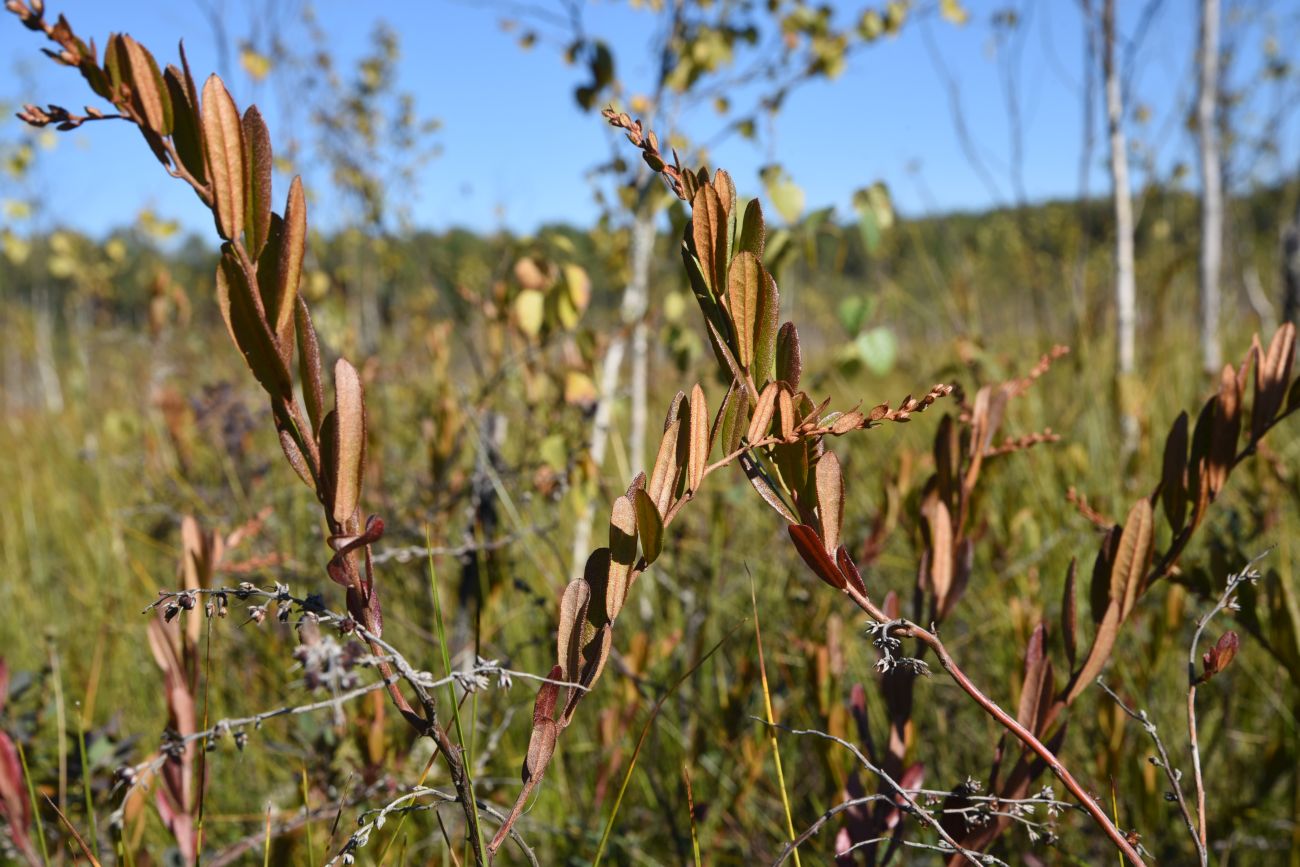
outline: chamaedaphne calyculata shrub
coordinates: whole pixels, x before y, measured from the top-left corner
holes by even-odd
[[[523,820],[585,699],[597,687],[622,634],[616,627],[638,581],[673,543],[672,525],[715,474],[734,466],[778,519],[804,566],[866,620],[865,640],[875,648],[889,731],[873,737],[861,689],[848,702],[863,745],[817,731],[849,750],[876,784],[872,794],[856,775],[846,789],[847,798],[801,834],[785,801],[787,844],[776,860],[794,857],[831,818],[837,822],[836,854],[888,860],[904,845],[929,849],[952,863],[1005,863],[989,851],[1014,826],[1040,827],[1024,820],[1030,807],[1079,812],[1131,864],[1149,861],[1133,829],[1121,828],[1081,765],[1062,757],[1070,714],[1113,657],[1117,642],[1151,588],[1170,577],[1231,475],[1300,404],[1293,377],[1295,330],[1285,324],[1265,346],[1256,340],[1240,365],[1224,367],[1217,392],[1193,420],[1184,412],[1169,430],[1153,490],[1135,500],[1122,522],[1091,512],[1102,536],[1087,591],[1088,616],[1080,617],[1077,569],[1070,567],[1056,625],[1061,653],[1053,659],[1047,621],[1039,622],[1024,649],[1019,699],[1013,708],[994,697],[998,685],[963,667],[939,630],[982,578],[975,569],[981,515],[980,482],[995,463],[1058,437],[1051,430],[999,437],[1009,404],[1025,395],[1066,350],[1054,348],[1023,376],[965,391],[942,383],[892,403],[837,408],[804,390],[804,355],[795,323],[782,320],[780,291],[764,260],[768,233],[758,201],[742,205],[726,171],[688,170],[641,122],[611,108],[604,113],[690,211],[678,249],[723,388],[701,380],[671,399],[652,469],[636,474],[609,508],[607,543],[590,552],[584,572],[561,591],[554,633],[555,661],[545,675],[516,671],[489,659],[455,670],[443,637],[444,678],[422,670],[384,635],[381,571],[373,547],[385,536],[385,520],[364,510],[369,415],[361,374],[345,357],[328,364],[301,286],[307,241],[307,201],[300,179],[292,180],[282,210],[274,211],[271,134],[255,105],[241,111],[217,75],[198,85],[185,59],[162,68],[150,51],[127,35],[111,35],[102,51],[78,37],[64,17],[50,22],[40,2],[8,1],[23,25],[49,38],[51,59],[77,70],[111,110],[26,106],[19,117],[30,124],[67,130],[114,119],[135,125],[164,171],[189,186],[211,214],[220,246],[214,289],[226,330],[266,398],[284,459],[318,502],[329,548],[325,577],[341,589],[341,606],[322,593],[295,594],[288,585],[220,584],[221,536],[183,524],[185,586],[159,594],[148,638],[168,695],[169,728],[155,756],[122,770],[123,806],[137,790],[153,786],[160,816],[186,861],[198,861],[202,850],[203,755],[228,738],[243,750],[252,730],[277,717],[329,711],[382,691],[416,738],[433,743],[429,763],[410,789],[373,812],[328,857],[349,863],[387,823],[426,804],[454,806],[461,818],[456,835],[442,825],[448,849],[464,848],[476,864],[510,852],[536,863]],[[856,483],[832,448],[837,439],[909,421],[935,406],[944,412],[935,425],[932,470],[915,499],[922,543],[911,601],[904,601],[872,567],[874,536],[856,558],[844,537],[846,494]],[[254,622],[295,623],[300,643],[295,655],[315,688],[330,686],[330,698],[201,726],[196,711],[199,618],[220,618],[237,602]],[[916,682],[937,668],[999,731],[987,784],[926,791],[915,738]],[[462,697],[517,677],[538,680],[519,790],[511,806],[486,796],[468,755]],[[1206,615],[1193,638],[1187,714],[1195,772],[1195,811],[1169,776],[1201,863],[1207,858],[1205,797],[1196,738],[1195,693],[1239,652],[1236,632],[1226,633],[1196,662]],[[40,861],[27,830],[31,809],[8,797],[5,810],[18,851],[33,864]],[[545,328],[545,279],[528,288],[531,331]],[[1242,570],[1211,614],[1230,606],[1251,570]],[[444,767],[451,790],[424,785],[435,761]],[[563,293],[576,311],[587,302],[574,275]],[[1039,782],[1049,774],[1067,791],[1061,799]],[[117,821],[119,858],[132,853]],[[69,826],[69,837],[89,853],[84,837]],[[7,784],[25,778],[6,765]]]

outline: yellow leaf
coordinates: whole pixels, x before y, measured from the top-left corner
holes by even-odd
[[[941,0],[940,10],[943,17],[952,24],[959,25],[964,25],[969,19],[969,13],[962,5],[960,0]]]
[[[515,301],[515,313],[519,327],[528,337],[536,337],[541,331],[544,319],[544,305],[545,297],[541,291],[534,289],[525,289],[519,293]]]
[[[271,59],[256,51],[251,46],[244,46],[241,51],[240,60],[242,66],[249,76],[255,81],[261,81],[269,74],[271,67]]]

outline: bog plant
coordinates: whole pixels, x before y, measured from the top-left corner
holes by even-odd
[[[1265,348],[1257,339],[1240,365],[1224,367],[1218,388],[1193,421],[1184,413],[1170,429],[1153,491],[1136,499],[1122,523],[1092,513],[1104,531],[1087,588],[1087,615],[1079,617],[1080,580],[1071,565],[1057,624],[1064,656],[1052,660],[1045,621],[1028,638],[1018,705],[1006,709],[940,639],[940,628],[983,577],[976,573],[981,481],[991,464],[1056,437],[1050,430],[1000,437],[1008,406],[1031,388],[1065,350],[1053,350],[1023,377],[981,387],[971,397],[945,383],[894,403],[836,408],[803,390],[803,354],[796,325],[781,319],[781,294],[765,262],[767,231],[758,201],[742,206],[727,172],[688,169],[661,151],[657,136],[624,112],[604,112],[691,212],[678,248],[725,390],[710,396],[699,382],[670,401],[653,467],[635,476],[609,509],[608,544],[591,551],[582,577],[564,587],[556,622],[554,666],[539,681],[519,792],[511,809],[501,810],[477,794],[456,696],[440,704],[440,691],[453,685],[468,693],[519,675],[488,659],[439,679],[418,669],[384,637],[382,585],[371,548],[385,535],[385,521],[362,510],[368,423],[362,377],[346,358],[334,362],[328,391],[322,350],[300,287],[307,244],[307,205],[300,179],[292,180],[282,211],[273,210],[271,137],[256,106],[241,110],[215,74],[198,87],[182,50],[179,65],[160,66],[147,49],[126,35],[111,35],[102,54],[32,0],[7,0],[7,8],[55,44],[46,54],[79,72],[113,111],[27,105],[20,118],[64,130],[111,118],[133,123],[166,172],[190,186],[212,214],[221,249],[215,279],[217,301],[230,336],[268,400],[284,458],[319,502],[330,549],[326,575],[343,590],[342,611],[316,595],[295,595],[287,585],[220,587],[213,577],[221,545],[190,521],[183,526],[185,587],[160,594],[148,635],[167,688],[171,726],[158,755],[122,774],[130,793],[158,773],[158,810],[187,861],[202,847],[194,754],[228,735],[242,749],[249,729],[272,717],[327,709],[380,690],[447,768],[454,794],[422,784],[371,815],[334,856],[348,862],[392,814],[404,815],[418,796],[457,804],[464,819],[464,838],[475,863],[490,863],[510,840],[535,862],[516,825],[536,796],[584,698],[596,689],[619,638],[617,624],[639,579],[673,543],[671,526],[714,474],[734,465],[785,528],[807,570],[867,618],[867,637],[876,649],[889,732],[873,738],[865,711],[866,691],[855,689],[850,707],[863,745],[837,738],[878,782],[874,796],[854,777],[845,804],[830,811],[842,821],[835,851],[865,850],[874,861],[904,846],[910,817],[950,863],[999,863],[987,850],[1022,816],[1001,806],[1039,804],[1082,812],[1129,863],[1146,863],[1139,841],[1094,794],[1101,789],[1061,756],[1070,713],[1108,664],[1124,628],[1142,616],[1142,597],[1171,574],[1230,477],[1280,421],[1300,407],[1300,387],[1293,382],[1295,328],[1283,325]],[[837,438],[905,422],[936,405],[949,408],[936,425],[933,473],[915,494],[922,539],[910,609],[869,566],[878,537],[855,559],[844,537],[846,491],[859,483],[832,449]],[[201,728],[195,721],[197,612],[220,616],[234,600],[248,605],[249,619],[298,623],[303,661],[313,677],[373,666],[380,679],[362,685],[351,675],[335,683],[334,698]],[[986,786],[927,793],[915,753],[916,682],[937,666],[1001,731]],[[587,303],[586,275],[520,258],[512,304],[494,307],[529,339],[573,323]],[[1188,715],[1195,760],[1196,811],[1178,799],[1203,864],[1207,850],[1206,811],[1194,712]],[[1189,700],[1239,652],[1235,632],[1215,642],[1189,683]],[[826,822],[790,839],[782,861]],[[1041,781],[1049,772],[1069,795],[1059,800]],[[28,809],[5,790],[10,822]],[[29,861],[37,858],[26,835],[14,838]],[[1236,580],[1215,611],[1226,606],[1242,581]],[[348,644],[322,636],[328,625]]]

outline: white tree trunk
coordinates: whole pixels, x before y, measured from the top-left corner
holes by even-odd
[[[648,351],[648,332],[645,321],[649,297],[649,274],[655,234],[653,209],[643,206],[636,214],[631,237],[629,271],[629,282],[625,288],[621,308],[624,327],[632,325],[632,361],[630,456],[633,472],[644,469]],[[605,457],[618,383],[618,375],[627,347],[627,339],[621,331],[609,347],[603,360],[589,447],[591,465],[599,472]],[[597,501],[596,496],[589,496],[583,506],[575,528],[571,565],[571,580],[581,578],[590,550],[591,534]]]
[[[1136,295],[1134,269],[1134,232],[1126,137],[1123,128],[1123,106],[1120,80],[1115,61],[1115,0],[1105,0],[1103,12],[1103,66],[1110,152],[1110,166],[1116,227],[1116,249],[1117,368],[1121,376],[1133,373],[1135,366]]]
[[[1199,289],[1201,324],[1201,345],[1204,367],[1208,373],[1217,373],[1222,363],[1218,332],[1221,302],[1220,284],[1223,234],[1222,172],[1217,123],[1220,0],[1202,0],[1199,54],[1199,91],[1197,103],[1198,139],[1202,188],[1201,205],[1201,242],[1199,266]]]

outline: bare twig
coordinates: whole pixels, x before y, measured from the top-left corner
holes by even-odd
[[[1155,724],[1150,719],[1145,710],[1136,710],[1128,705],[1099,677],[1096,682],[1101,689],[1108,694],[1123,712],[1139,723],[1152,739],[1159,754],[1159,759],[1152,759],[1152,764],[1157,764],[1163,769],[1171,787],[1171,792],[1178,805],[1184,821],[1196,847],[1200,864],[1204,866],[1208,863],[1205,845],[1200,836],[1181,787],[1181,771],[1173,765]]]

